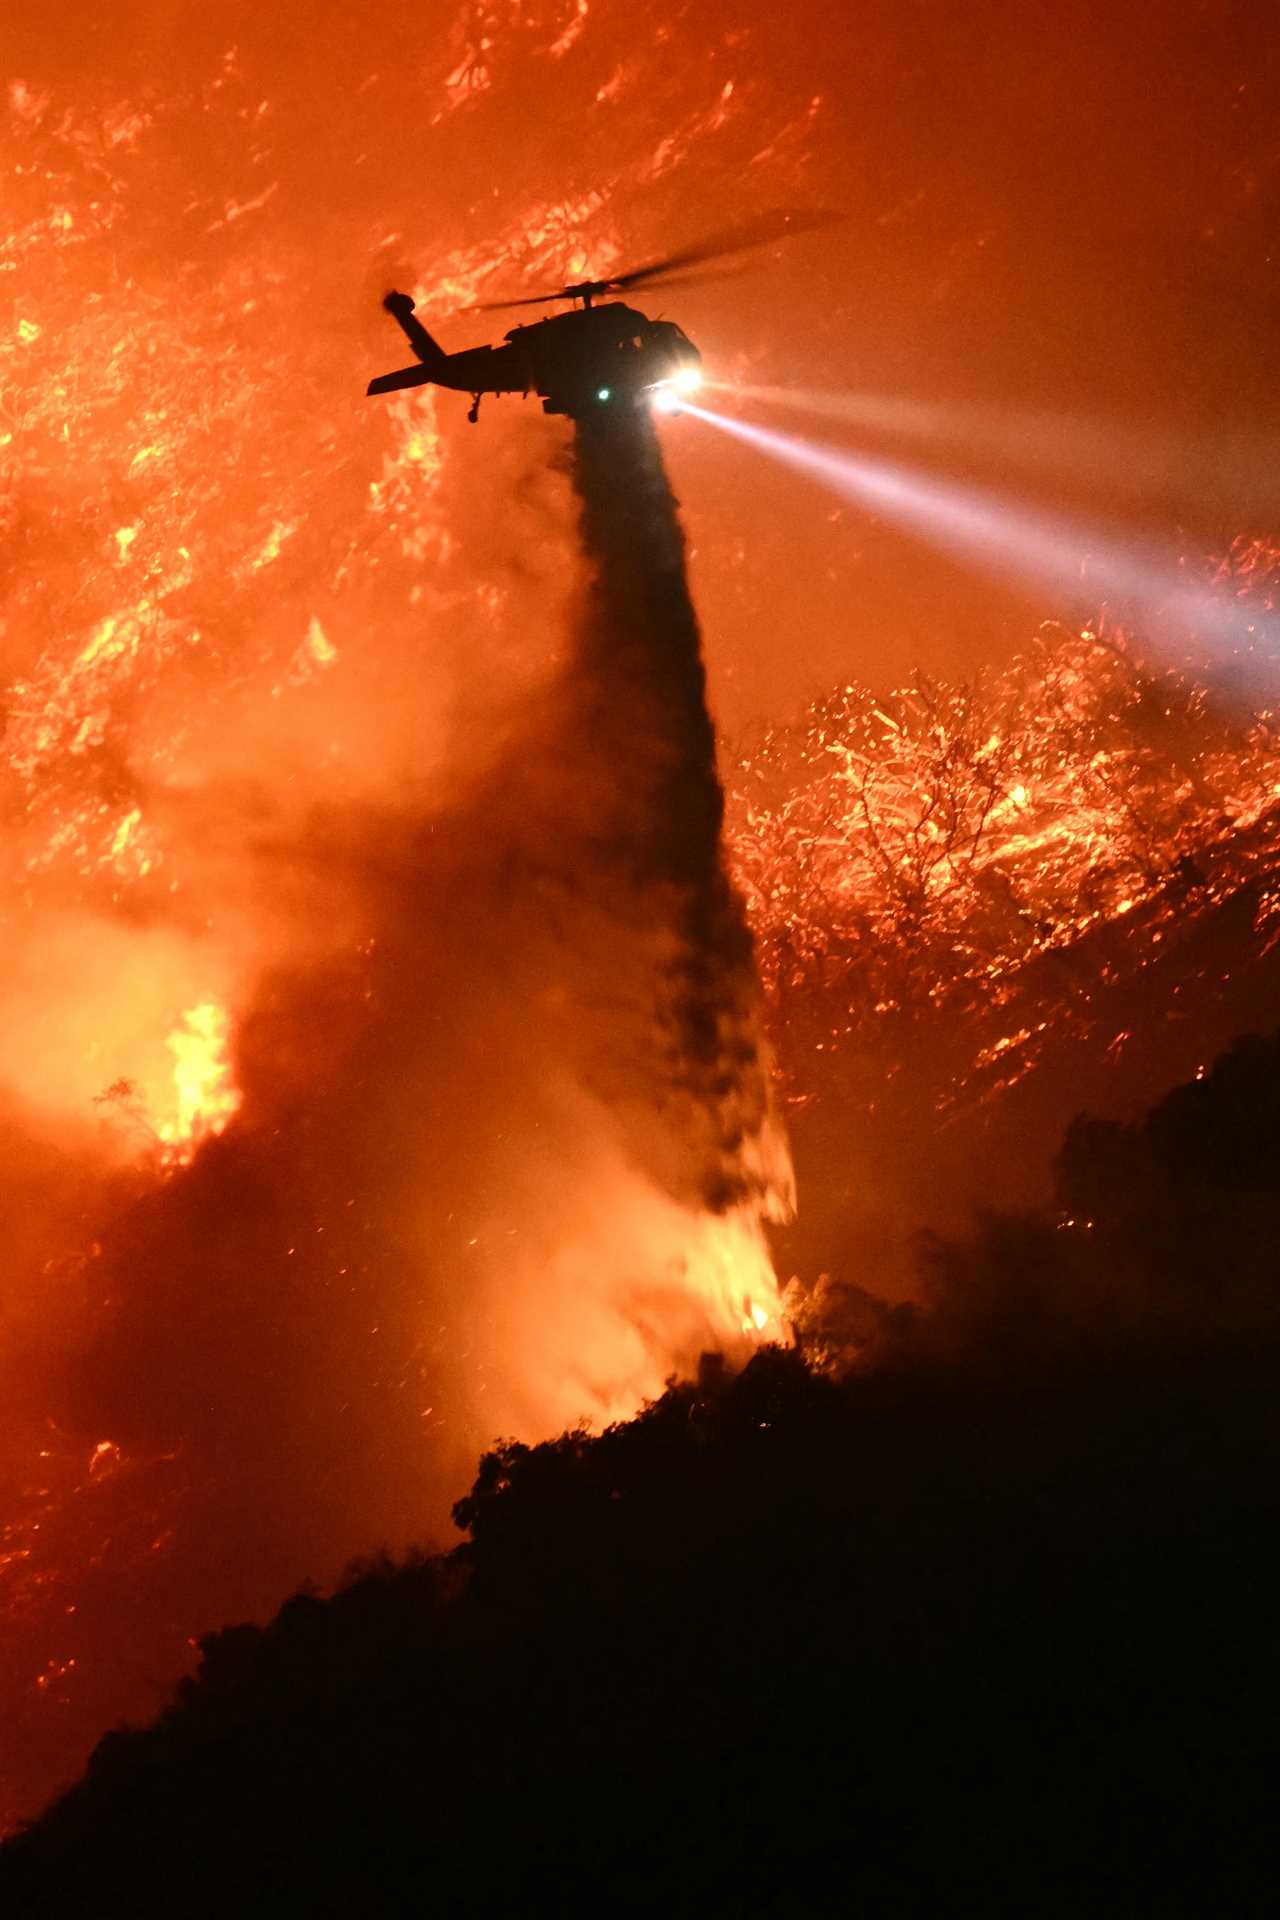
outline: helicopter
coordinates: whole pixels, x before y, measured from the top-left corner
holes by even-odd
[[[502,342],[447,354],[416,317],[413,297],[397,290],[386,294],[382,304],[407,337],[419,363],[372,379],[366,393],[372,396],[430,384],[470,395],[469,422],[476,423],[484,394],[539,394],[545,412],[581,418],[602,408],[651,403],[668,412],[679,411],[680,400],[701,385],[701,353],[675,321],[651,318],[622,302],[604,298],[640,284],[689,286],[705,276],[689,277],[686,270],[825,224],[837,216],[818,212],[775,212],[627,272],[568,285],[544,294],[482,304],[467,311],[488,312],[569,300],[572,310],[509,329]]]

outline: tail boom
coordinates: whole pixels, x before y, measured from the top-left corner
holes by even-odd
[[[414,365],[377,377],[370,382],[366,390],[368,397],[416,387],[432,383],[436,378],[436,370],[426,365]]]

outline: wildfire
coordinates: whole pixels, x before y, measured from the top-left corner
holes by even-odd
[[[772,1259],[755,1213],[744,1209],[724,1219],[706,1217],[692,1234],[686,1269],[693,1287],[708,1304],[713,1339],[737,1345],[743,1338],[752,1347],[765,1339],[786,1342],[790,1337],[783,1317],[780,1294]]]
[[[482,1364],[487,1379],[486,1418],[526,1441],[573,1424],[598,1428],[633,1417],[644,1403],[659,1396],[673,1371],[693,1374],[703,1353],[714,1348],[741,1360],[763,1342],[789,1343],[791,1335],[770,1253],[756,1210],[747,1206],[722,1215],[695,1213],[672,1202],[623,1165],[602,1159],[576,1204],[574,1220],[560,1223],[555,1237],[522,1247],[511,1237],[509,1286],[490,1323]],[[516,1377],[500,1360],[515,1344],[524,1358]]]
[[[234,1085],[228,1051],[230,1021],[226,1010],[212,1002],[204,1002],[188,1010],[165,1041],[174,1061],[172,1079],[177,1103],[173,1118],[160,1124],[159,1132],[169,1164],[183,1164],[203,1139],[222,1133],[240,1108],[241,1096]]]
[[[691,62],[666,28],[637,36],[628,10],[554,0],[549,5],[466,8],[413,58],[326,80],[318,41],[305,85],[246,50],[203,70],[176,52],[132,98],[112,97],[110,67],[10,88],[0,412],[3,883],[6,1123],[35,1116],[61,1149],[105,1099],[136,1161],[129,1193],[182,1198],[182,1170],[240,1111],[232,1027],[280,970],[310,961],[356,976],[374,938],[349,895],[383,880],[406,788],[468,780],[520,732],[509,716],[556,648],[565,567],[527,440],[442,435],[429,392],[353,415],[366,369],[355,316],[367,308],[369,355],[383,352],[379,294],[407,283],[433,328],[475,303],[611,270],[695,230],[688,158],[714,155],[701,176],[774,201],[806,198],[825,94],[775,78],[764,25],[719,23]],[[1280,884],[1262,880],[1280,837],[1270,711],[1224,707],[1206,681],[1154,668],[1100,636],[1050,632],[1010,675],[971,689],[921,681],[887,700],[851,687],[816,705],[801,729],[772,733],[738,769],[734,830],[794,1098],[807,1095],[817,1060],[940,1008],[971,1013],[950,1088],[1010,1082],[1064,1020],[1087,1018],[1089,989],[1064,988],[1062,964],[1122,926],[1129,953],[1171,945],[1189,913],[1249,892],[1259,943],[1280,940]],[[541,1172],[547,1227],[539,1244],[492,1168],[510,1113],[428,1115],[493,1232],[479,1243],[441,1208],[420,1236],[379,1216],[377,1197],[270,1182],[245,1271],[265,1298],[288,1261],[288,1309],[316,1340],[278,1395],[270,1372],[310,1344],[281,1341],[237,1396],[237,1439],[181,1464],[230,1476],[287,1427],[289,1498],[319,1513],[305,1550],[359,1551],[371,1491],[402,1483],[404,1525],[421,1527],[422,1460],[386,1434],[420,1385],[433,1439],[478,1378],[484,1392],[456,1472],[506,1424],[536,1440],[566,1421],[623,1418],[701,1351],[787,1337],[778,1285],[754,1215],[691,1215],[624,1171]],[[240,1532],[191,1544],[186,1496],[114,1420],[52,1438],[39,1405],[16,1531],[0,1526],[3,1621],[41,1655],[8,1662],[80,1713],[75,1732],[0,1793],[0,1822],[29,1807],[135,1699],[75,1609],[80,1589],[133,1595],[118,1571],[186,1550],[156,1611],[185,1634],[211,1626],[207,1567],[234,1554]],[[32,1254],[28,1314],[76,1343],[91,1316],[116,1313],[141,1261],[108,1277],[78,1192]],[[154,1290],[125,1304],[195,1320],[202,1362],[220,1296],[178,1226]],[[1275,598],[1280,555],[1253,541],[1223,563],[1222,592]],[[226,1607],[267,1605],[316,1568],[299,1550]],[[404,1350],[366,1300],[396,1256]],[[312,1459],[357,1455],[361,1427],[381,1437],[374,1470],[331,1463],[302,1490]],[[409,165],[395,128],[431,127],[432,166]],[[323,1532],[344,1491],[359,1521]],[[349,1158],[375,1159],[356,1119]]]
[[[797,727],[772,730],[738,760],[732,827],[738,870],[747,890],[786,1058],[794,1078],[804,1079],[813,1056],[870,1045],[887,1020],[904,1029],[926,1014],[963,1014],[967,1048],[950,1062],[941,1101],[1011,1085],[1062,1026],[1100,1019],[1097,987],[1166,958],[1207,916],[1233,898],[1248,906],[1260,952],[1272,942],[1280,842],[1280,683],[1275,662],[1248,650],[1232,659],[1160,660],[1122,633],[1046,625],[1034,646],[1002,674],[959,685],[921,677],[887,698],[852,684],[813,705]],[[1280,556],[1256,542],[1239,544],[1218,573],[1237,595],[1274,592]]]
[[[0,541],[9,560],[0,589],[0,803],[5,819],[0,990],[9,1018],[1,1119],[98,1154],[105,1119],[126,1193],[182,1199],[184,1168],[239,1112],[232,1026],[279,972],[309,963],[359,977],[377,930],[363,917],[370,879],[411,796],[473,779],[476,741],[507,738],[525,692],[551,675],[562,620],[568,553],[548,535],[555,481],[530,485],[531,408],[469,474],[476,447],[449,447],[428,392],[363,412],[364,358],[383,350],[379,297],[402,271],[432,327],[479,301],[606,271],[647,250],[659,178],[681,207],[681,168],[699,144],[768,200],[793,198],[813,110],[784,98],[767,106],[748,40],[737,33],[688,70],[583,0],[463,13],[414,67],[383,62],[333,95],[241,54],[157,62],[134,98],[114,93],[110,70],[11,84],[1,274],[11,297],[0,322]],[[504,1419],[499,1388],[533,1439],[568,1420],[625,1416],[704,1347],[778,1337],[778,1291],[757,1227],[665,1208],[632,1184],[615,1219],[606,1185],[590,1233],[556,1220],[517,1300],[507,1301],[508,1234],[475,1250],[480,1284],[525,1321],[494,1347],[472,1439],[449,1431],[480,1365],[467,1334],[417,1298],[431,1261],[466,1260],[443,1213],[403,1285],[411,1357],[377,1360],[379,1307],[346,1340],[341,1388],[294,1383],[322,1447],[353,1418],[381,1431],[428,1355],[433,1437],[459,1483]],[[27,1465],[15,1439],[2,1466],[28,1489],[0,1616],[26,1651],[7,1670],[58,1672],[75,1721],[0,1789],[0,1825],[48,1790],[112,1719],[138,1708],[136,1679],[113,1677],[73,1598],[112,1540],[140,1567],[170,1552],[163,1465],[104,1423],[51,1442],[35,1399]],[[289,1190],[286,1220],[257,1257],[288,1260],[291,1297],[323,1332],[391,1263],[374,1204]],[[120,1306],[137,1264],[114,1286],[79,1193],[28,1256],[31,1319],[77,1342]],[[599,99],[633,117],[635,134],[535,186],[521,152],[499,173],[513,87],[545,53],[548,131],[572,122],[569,99]],[[183,1633],[212,1625],[206,1609],[269,1605],[316,1565],[281,1554],[252,1598],[212,1599],[203,1574],[191,1582]],[[406,199],[389,129],[435,122],[436,161]],[[484,219],[462,219],[455,181],[491,130]],[[404,1480],[404,1526],[426,1527],[417,1439],[376,1482]],[[618,1303],[605,1275],[628,1228],[635,1233],[636,1297]],[[324,1520],[339,1559],[367,1545],[358,1521]],[[368,311],[367,340],[331,318]],[[85,1637],[66,1655],[63,1607]],[[237,1471],[232,1444],[215,1472]]]

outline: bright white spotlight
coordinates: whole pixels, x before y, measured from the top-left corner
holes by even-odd
[[[1237,644],[1245,633],[1280,645],[1280,622],[1273,613],[1240,605],[1189,577],[1173,558],[1149,552],[1136,543],[1118,541],[1095,528],[1028,511],[977,488],[967,488],[882,460],[753,425],[685,401],[682,410],[829,486],[835,492],[896,519],[941,546],[976,558],[990,568],[1057,583],[1092,600],[1115,596],[1161,612],[1205,636]]]
[[[699,368],[692,366],[685,366],[676,373],[671,383],[679,392],[687,394],[695,391],[701,386],[703,377]]]
[[[653,405],[655,410],[667,414],[673,414],[679,412],[682,406],[682,397],[670,382],[661,382],[653,389]]]

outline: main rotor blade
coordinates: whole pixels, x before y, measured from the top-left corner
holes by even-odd
[[[461,310],[465,312],[490,312],[511,309],[531,305],[543,305],[571,297],[567,289],[558,289],[543,295],[524,297],[476,304]]]
[[[737,279],[747,275],[751,272],[750,262],[740,262],[734,265],[703,271],[663,273],[646,279],[644,283],[646,291],[658,291],[670,288],[678,292]]]
[[[478,304],[466,311],[499,311],[578,297],[588,287],[593,294],[605,294],[674,275],[694,267],[834,224],[845,216],[833,209],[777,209],[725,229],[692,246],[623,273],[610,275],[600,280],[562,288],[546,294]]]
[[[609,287],[621,289],[682,269],[729,256],[833,224],[844,216],[832,209],[778,209],[720,231],[692,246],[624,273],[609,276]]]

